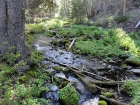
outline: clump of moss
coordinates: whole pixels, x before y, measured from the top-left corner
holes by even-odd
[[[26,74],[28,75],[24,75],[19,78],[19,81],[23,83],[29,80],[30,76],[31,75]]]
[[[131,81],[127,81],[123,84],[122,91],[123,92],[124,92],[131,96],[132,96],[132,101],[130,102],[134,105],[140,105],[140,99],[139,101],[140,97],[140,93],[139,95],[140,89],[140,81],[135,82]]]
[[[109,98],[110,96],[111,98],[111,93],[110,92],[106,92],[105,91],[104,96]]]
[[[134,66],[140,66],[140,60],[135,58],[128,58],[130,59],[126,59],[125,62],[127,64]]]
[[[73,87],[69,86],[68,86],[64,87],[64,88],[60,90],[58,94],[61,101],[66,105],[78,105],[79,96],[78,95],[76,92],[76,91]]]
[[[59,66],[54,66],[51,68],[59,72],[64,70],[63,69],[63,68]]]
[[[98,103],[98,105],[107,105],[106,101],[102,100],[101,99]]]

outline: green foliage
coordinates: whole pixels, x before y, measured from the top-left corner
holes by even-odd
[[[98,105],[107,105],[106,101],[102,100],[101,99],[98,103]]]
[[[86,10],[84,3],[80,0],[72,0],[72,8],[71,12],[72,10],[71,17],[74,21],[76,23],[81,23],[84,16],[85,16]],[[78,11],[78,12],[77,13],[77,11]]]
[[[44,99],[39,98],[42,91],[48,91],[48,88],[44,86],[45,81],[50,80],[47,73],[43,72],[45,71],[41,69],[43,68],[41,67],[36,68],[39,69],[39,73],[37,70],[32,71],[32,73],[30,73],[30,72],[26,74],[21,76],[19,74],[18,76],[14,74],[15,73],[10,71],[14,68],[4,64],[0,64],[0,95],[1,93],[0,99],[2,99],[0,103],[2,105],[35,105],[48,105],[48,101]],[[29,74],[34,74],[34,76],[33,76]],[[23,82],[27,81],[26,82],[24,85]],[[22,78],[22,82],[21,80]],[[21,81],[22,83],[20,83]]]
[[[78,105],[78,102],[79,98],[77,94],[75,89],[74,88],[70,86],[68,86],[64,87],[64,88],[60,90],[58,94],[61,101],[66,105]]]
[[[140,3],[138,3],[134,4],[135,7],[139,7],[140,5]]]
[[[52,68],[57,71],[59,71],[57,72],[63,71],[63,68],[59,66],[53,66]]]
[[[32,34],[26,33],[26,40],[27,44],[32,44],[35,40],[36,34]]]
[[[49,29],[54,29],[61,30],[61,27],[65,26],[63,25],[70,23],[68,21],[70,20],[66,19],[60,19],[54,18],[56,19],[51,19],[47,21],[46,20],[45,26]]]
[[[115,16],[115,21],[119,23],[122,23],[128,21],[129,17],[130,16],[117,16],[116,18]]]
[[[12,46],[10,47],[9,48],[9,49],[0,60],[3,61],[4,61],[9,64],[11,65],[15,63],[17,59],[21,56],[19,52],[14,53],[16,52],[14,52],[15,48],[16,47]]]
[[[120,57],[125,55],[130,56],[131,54],[137,56],[138,54],[139,49],[131,38],[121,29],[112,29],[106,30],[106,31],[99,28],[95,28],[93,32],[92,30],[91,34],[89,30],[88,32],[90,33],[85,34],[88,36],[89,34],[91,38],[90,39],[78,40],[75,42],[75,46],[77,50],[78,48],[82,54],[90,54],[94,56],[112,57],[116,57],[118,56]],[[74,47],[73,49],[75,49]]]
[[[138,58],[129,58],[125,60],[125,63],[133,66],[140,66],[140,59]]]
[[[132,95],[132,99],[131,103],[134,105],[139,105],[140,103],[140,99],[139,101],[140,97],[140,81],[136,82],[130,81],[129,81],[125,82],[125,84],[123,86],[122,91],[128,93],[131,97]]]
[[[45,29],[44,24],[43,23],[37,24],[33,23],[35,24],[26,24],[26,27],[25,28],[28,32],[39,33],[43,32]]]
[[[35,50],[33,50],[30,56],[29,60],[35,64],[39,64],[44,58],[43,54],[42,53],[42,52]]]

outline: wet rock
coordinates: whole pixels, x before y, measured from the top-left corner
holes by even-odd
[[[104,66],[108,65],[106,63],[102,63],[102,66],[106,67]]]
[[[132,68],[132,66],[127,66],[127,70],[131,70]]]
[[[65,79],[66,79],[66,77],[64,73],[62,71],[61,73],[57,73],[53,76],[59,77]]]
[[[20,66],[16,68],[16,72],[20,72],[25,73],[30,70],[30,65],[26,65],[24,66]]]
[[[88,91],[84,86],[81,81],[79,81],[76,77],[70,76],[68,77],[68,81],[69,79],[72,83],[73,82],[77,83],[76,89],[80,94],[84,94]]]
[[[137,74],[140,74],[140,69],[133,69],[131,70],[130,71]]]
[[[52,69],[48,69],[44,71],[48,72],[50,75],[54,75],[56,72],[56,71]]]
[[[96,96],[88,92],[80,96],[80,99],[78,105],[98,105],[99,97]]]
[[[58,91],[58,87],[55,85],[51,87],[50,90],[51,91],[53,92]]]
[[[109,63],[113,64],[117,63],[115,61],[111,60],[110,59]]]

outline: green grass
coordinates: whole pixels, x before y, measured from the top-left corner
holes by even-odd
[[[134,105],[140,105],[140,81],[136,82],[130,81],[129,81],[125,82],[125,84],[123,86],[122,91],[125,92],[131,96],[132,96],[132,101],[130,102]]]

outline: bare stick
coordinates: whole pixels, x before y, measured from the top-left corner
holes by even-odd
[[[72,47],[76,39],[77,38],[74,38],[69,47],[69,49]]]

